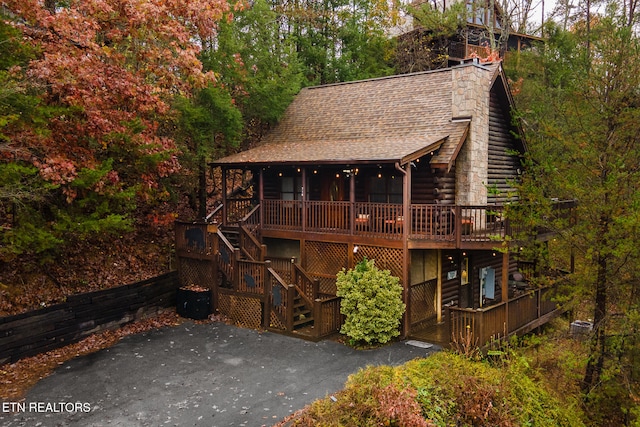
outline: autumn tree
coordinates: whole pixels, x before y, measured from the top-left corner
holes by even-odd
[[[640,325],[640,276],[636,267],[640,259],[640,252],[637,243],[640,237],[640,134],[636,125],[640,119],[640,42],[633,27],[615,2],[609,2],[606,13],[594,19],[591,26],[577,25],[571,33],[549,26],[551,38],[547,48],[518,70],[524,79],[523,93],[517,99],[523,113],[532,160],[521,197],[538,205],[537,225],[555,228],[561,240],[576,254],[577,272],[568,278],[576,305],[588,300],[589,312],[583,314],[592,319],[594,326],[583,382],[583,393],[595,419],[620,426],[637,401],[638,349],[637,330]],[[577,223],[569,228],[568,218],[555,215],[549,197],[578,199]]]
[[[204,72],[199,59],[200,47],[196,40],[210,37],[215,31],[216,25],[230,6],[226,1],[194,1],[150,0],[146,1],[110,0],[76,0],[66,1],[8,0],[3,3],[7,12],[6,21],[19,30],[25,43],[37,49],[37,56],[23,67],[24,75],[42,89],[38,102],[51,110],[43,127],[5,128],[5,149],[2,155],[2,163],[37,169],[37,175],[47,186],[46,203],[32,204],[16,215],[18,220],[4,236],[6,244],[14,251],[52,249],[52,245],[38,246],[37,242],[26,242],[21,249],[16,243],[34,229],[57,244],[108,231],[120,231],[131,227],[133,210],[152,212],[153,205],[168,199],[166,180],[180,168],[177,145],[173,135],[171,101],[177,95],[187,96],[215,82],[214,72]],[[3,44],[0,49],[4,51],[9,47]]]

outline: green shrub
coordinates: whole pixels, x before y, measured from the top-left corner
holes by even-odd
[[[342,270],[337,275],[337,295],[342,297],[341,306],[341,313],[347,317],[340,331],[349,337],[353,343],[366,342],[367,344],[386,343],[395,337],[399,336],[399,329],[400,321],[405,310],[405,305],[402,301],[402,288],[397,277],[392,276],[388,270],[379,270],[375,265],[373,260],[365,259],[349,271]]]
[[[344,389],[327,398],[316,401],[285,424],[299,427],[314,426],[377,426],[438,427],[461,426],[490,427],[500,426],[511,427],[583,427],[580,409],[556,397],[541,383],[533,379],[531,369],[523,358],[508,359],[500,366],[493,366],[486,361],[472,360],[450,352],[440,352],[423,359],[416,359],[397,367],[384,366],[368,367],[350,376]]]

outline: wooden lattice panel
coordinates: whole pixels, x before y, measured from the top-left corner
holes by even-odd
[[[320,292],[324,294],[335,295],[336,291],[336,274],[344,268],[347,268],[348,258],[348,245],[346,244],[311,241],[307,241],[305,247],[305,260],[304,265],[307,272],[314,277],[317,277],[320,281]]]
[[[232,295],[227,293],[219,292],[219,311],[224,315],[233,321],[237,325],[249,328],[258,329],[262,326],[262,307],[261,300],[257,298],[244,297]]]
[[[305,263],[303,264],[306,270],[312,274],[331,275],[335,276],[342,268],[347,268],[348,256],[348,245],[346,244],[311,241],[307,241],[305,247]]]
[[[434,317],[437,315],[435,304],[437,280],[433,280],[410,287],[410,302],[411,326]]]
[[[282,330],[286,330],[286,327],[277,315],[277,314],[272,311],[270,314],[270,327],[276,329]]]
[[[359,246],[358,250],[354,255],[354,263],[360,263],[365,257],[370,260],[375,260],[376,267],[382,270],[389,270],[393,276],[398,277],[402,284],[403,272],[403,253],[402,249],[397,249],[374,246]]]
[[[180,257],[179,260],[179,282],[181,286],[196,285],[212,288],[216,283],[212,261]]]

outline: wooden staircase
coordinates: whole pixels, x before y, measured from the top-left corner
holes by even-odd
[[[301,330],[307,328],[313,328],[314,324],[314,319],[312,314],[312,310],[308,308],[301,296],[297,292],[294,302],[293,318],[294,318],[293,324],[294,330]]]
[[[295,288],[295,292],[293,302],[293,332],[298,332],[302,333],[307,332],[311,334],[314,327],[314,323],[313,308],[301,294],[299,289]],[[243,231],[239,226],[233,225],[228,225],[219,228],[219,232],[233,248],[234,253],[239,253],[239,260],[252,261],[259,261],[248,255],[253,252],[249,248],[243,247],[242,242],[248,240],[241,237]],[[233,283],[238,278],[232,277],[225,277],[227,283]],[[283,276],[292,277],[291,271],[287,274],[282,274],[283,272],[278,272]],[[263,261],[270,261],[267,256]]]

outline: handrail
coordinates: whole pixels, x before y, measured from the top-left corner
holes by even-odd
[[[265,320],[265,327],[272,323],[269,318],[270,313],[274,313],[287,330],[293,329],[293,301],[289,301],[290,292],[289,289],[294,285],[288,285],[280,276],[276,270],[271,267],[267,267],[267,272],[269,276],[269,280],[276,279],[276,284],[281,286],[284,292],[284,295],[281,294],[281,302],[277,307],[273,303],[273,295],[272,297],[274,286],[270,282],[268,286],[265,286],[265,297],[266,299],[265,310],[267,318]]]
[[[458,244],[462,242],[494,242],[513,234],[521,228],[521,224],[513,223],[509,210],[516,207],[527,206],[519,203],[507,204],[463,205],[424,204],[412,203],[406,213],[403,204],[363,202],[341,202],[296,200],[265,199],[262,206],[264,216],[260,225],[266,230],[278,230],[298,232],[326,232],[389,239],[402,239],[407,228],[409,238],[415,240],[446,241]],[[554,212],[563,212],[574,207],[577,202],[570,201],[553,201]]]
[[[255,261],[264,261],[265,253],[266,252],[265,247],[251,232],[246,225],[240,225],[239,229],[240,231],[240,247],[244,254],[250,258]]]
[[[221,203],[215,207],[214,210],[205,217],[205,221],[209,223],[210,219],[220,212],[223,208],[223,204]]]
[[[226,237],[221,230],[218,230],[216,234],[217,234],[219,238],[227,248],[227,250],[228,248],[232,254],[235,250],[234,246],[232,245]]]
[[[242,218],[241,218],[239,222],[242,223],[251,223],[249,220],[257,213],[258,213],[260,208],[260,204],[258,204],[249,212]]]
[[[319,285],[318,280],[311,278],[308,274],[298,263],[293,263],[294,271],[293,284],[298,292],[305,302],[305,304],[308,308],[312,308],[314,303],[313,302],[317,297]],[[299,283],[298,277],[303,282]],[[308,295],[310,287],[311,295]],[[302,285],[306,284],[306,286]]]
[[[478,309],[457,307],[447,307],[447,315],[449,319],[451,339],[459,339],[458,335],[464,331],[468,331],[477,339],[480,346],[484,345],[491,339],[495,339],[495,333],[503,333],[507,336],[513,334],[534,323],[544,316],[551,312],[558,310],[558,307],[543,309],[543,303],[542,294],[554,288],[553,285],[529,290],[515,297],[508,300],[508,302],[502,301],[492,305]]]

